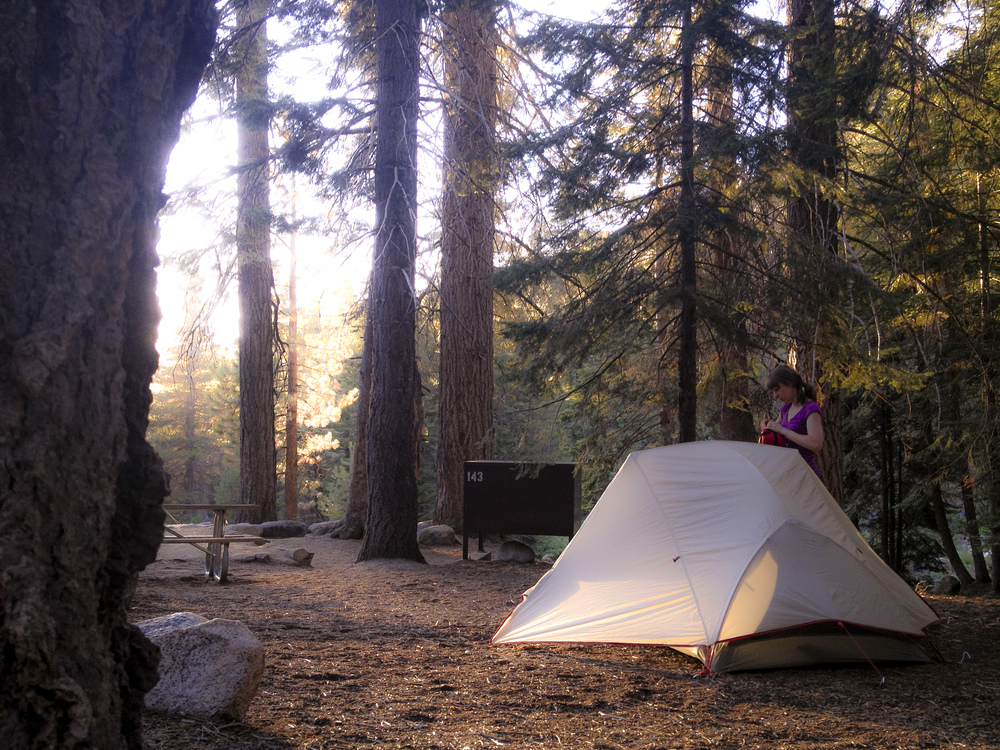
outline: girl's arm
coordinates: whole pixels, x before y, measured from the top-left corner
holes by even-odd
[[[805,449],[818,454],[822,448],[824,440],[824,433],[821,414],[814,411],[808,415],[806,420],[807,434],[803,435],[795,433],[785,430],[786,437]]]
[[[821,413],[814,411],[807,416],[806,420],[807,434],[803,435],[795,432],[782,426],[778,420],[766,421],[764,427],[782,435],[788,440],[805,449],[817,453],[821,450],[824,439]]]

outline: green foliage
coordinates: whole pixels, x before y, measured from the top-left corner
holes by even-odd
[[[514,372],[530,394],[557,402],[569,450],[595,470],[597,484],[605,483],[628,451],[673,440],[677,370],[676,325],[684,292],[679,273],[680,228],[695,221],[698,246],[698,309],[704,338],[720,343],[738,338],[754,316],[760,350],[768,348],[769,313],[760,292],[768,273],[764,217],[775,207],[769,199],[766,173],[780,158],[781,135],[766,113],[778,103],[781,56],[781,31],[774,23],[753,19],[740,2],[696,3],[691,31],[699,42],[695,81],[698,116],[695,122],[695,216],[680,205],[680,22],[683,3],[621,3],[606,22],[578,25],[546,20],[524,42],[550,65],[550,93],[543,101],[554,111],[558,127],[527,136],[510,152],[541,164],[536,188],[547,197],[553,218],[532,246],[496,273],[496,284],[504,295],[532,298],[504,321],[502,332],[516,343]],[[748,378],[748,362],[737,369],[716,367],[718,390],[727,377]],[[747,398],[726,401],[749,409]],[[710,410],[704,409],[702,424],[711,425]],[[744,337],[739,345],[749,353],[750,339]]]
[[[226,359],[203,357],[184,368],[176,367],[159,371],[154,382],[154,399],[151,409],[148,439],[164,461],[165,468],[170,478],[171,502],[203,504],[235,502],[238,479],[238,381],[235,362]]]
[[[536,556],[541,557],[549,555],[557,559],[567,545],[569,540],[565,537],[557,536],[543,536],[536,536],[528,537],[529,544],[535,552]]]

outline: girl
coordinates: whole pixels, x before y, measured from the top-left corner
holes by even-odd
[[[795,447],[817,475],[821,475],[815,455],[821,450],[824,438],[821,409],[815,400],[815,389],[804,381],[794,369],[786,365],[780,365],[771,372],[765,385],[782,404],[778,421],[764,419],[763,427],[785,437],[788,442]]]

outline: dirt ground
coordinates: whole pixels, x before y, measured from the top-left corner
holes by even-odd
[[[262,685],[243,723],[218,724],[163,714],[146,714],[147,747],[161,750],[297,748],[531,748],[602,749],[749,748],[1000,749],[1000,600],[968,596],[929,598],[943,620],[930,633],[946,663],[904,667],[791,670],[698,677],[700,663],[666,648],[611,646],[488,646],[489,638],[521,596],[548,568],[543,565],[462,561],[461,548],[423,549],[428,565],[391,560],[355,564],[360,542],[311,536],[275,541],[262,548],[234,547],[234,554],[252,549],[273,554],[302,547],[315,553],[311,568],[232,562],[227,584],[204,581],[201,554],[186,545],[163,546],[160,559],[141,575],[131,618],[138,621],[180,611],[244,621],[264,645],[266,662]]]

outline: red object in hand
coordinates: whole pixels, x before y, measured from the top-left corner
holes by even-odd
[[[769,429],[764,429],[760,434],[758,441],[759,444],[769,445],[773,445],[781,447],[787,447],[787,441],[784,436]]]

